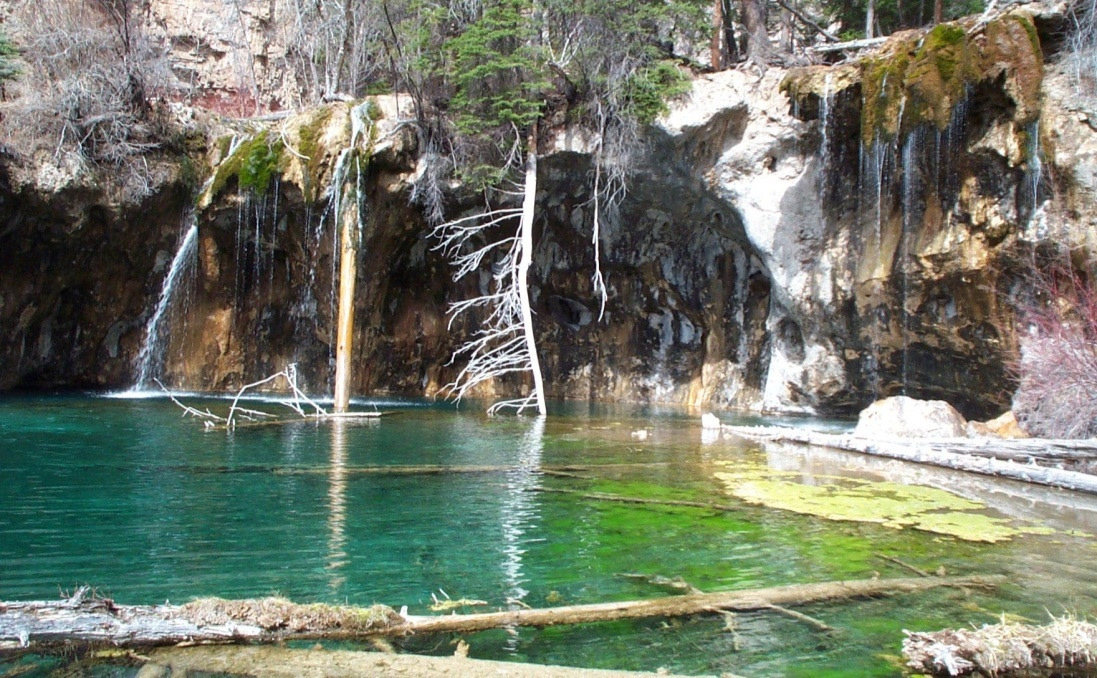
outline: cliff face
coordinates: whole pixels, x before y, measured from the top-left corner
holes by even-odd
[[[609,297],[602,320],[593,287],[591,159],[583,144],[562,130],[542,159],[531,297],[548,395],[804,412],[849,412],[882,395],[899,393],[950,400],[969,416],[1006,408],[1012,388],[1005,366],[1018,350],[1014,309],[1033,250],[1043,242],[1092,239],[1097,231],[1097,136],[1091,119],[1071,104],[1067,77],[1045,63],[1040,40],[1044,17],[1026,14],[931,37],[899,36],[872,60],[854,66],[758,74],[729,70],[695,79],[692,93],[652,129],[618,218],[603,225],[601,247]],[[192,265],[165,316],[166,347],[159,371],[175,388],[231,389],[296,361],[310,390],[329,390],[333,355],[335,205],[327,190],[350,134],[350,108],[339,103],[211,144],[210,159],[216,170],[197,211],[198,241]],[[0,351],[0,386],[128,385],[189,203],[184,190],[169,187],[143,205],[114,211],[93,188],[55,190],[8,182],[0,209],[0,321],[8,340]],[[409,196],[417,167],[416,137],[398,126],[394,101],[377,101],[377,131],[359,182],[366,225],[359,257],[354,392],[433,395],[457,374],[449,356],[473,328],[464,320],[448,327],[447,307],[487,284],[488,273],[457,285]],[[471,200],[448,205],[454,217],[477,207]],[[515,384],[498,383],[481,393],[486,396],[513,391]]]

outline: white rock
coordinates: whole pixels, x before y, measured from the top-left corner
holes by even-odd
[[[964,417],[954,408],[946,402],[938,400],[928,401],[902,396],[896,396],[877,401],[861,412],[858,423],[854,431],[854,435],[868,438],[891,437],[931,438],[967,437],[967,423]]]
[[[718,417],[710,413],[704,413],[701,418],[702,428],[705,429],[721,429],[721,422]]]

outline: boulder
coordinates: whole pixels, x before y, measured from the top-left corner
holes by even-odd
[[[860,413],[858,423],[854,431],[854,435],[867,438],[890,437],[929,438],[967,437],[967,421],[956,409],[946,402],[938,400],[920,400],[904,396],[896,396],[877,401]]]
[[[1008,411],[994,419],[984,422],[969,422],[968,427],[971,435],[1012,439],[1027,438],[1031,437],[1020,425],[1013,411]]]

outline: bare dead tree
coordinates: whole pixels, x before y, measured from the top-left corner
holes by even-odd
[[[287,47],[285,65],[297,80],[304,101],[315,102],[347,96],[356,97],[365,93],[370,83],[384,75],[386,65],[393,65],[385,50],[388,27],[385,16],[388,6],[361,0],[279,0],[279,15],[285,18],[283,39]]]
[[[495,402],[487,410],[493,414],[504,409],[514,409],[519,413],[528,408],[535,408],[541,415],[545,414],[544,390],[532,324],[532,314],[528,292],[528,271],[531,263],[533,242],[532,232],[537,186],[537,141],[535,128],[527,137],[514,128],[515,137],[503,167],[513,171],[524,163],[523,181],[515,185],[515,191],[493,191],[485,195],[486,210],[475,214],[441,223],[432,230],[439,243],[435,248],[445,253],[456,268],[452,278],[459,280],[479,271],[485,262],[491,263],[492,279],[486,293],[454,304],[451,308],[450,328],[456,318],[477,308],[486,316],[470,339],[456,351],[454,357],[465,356],[468,362],[446,389],[458,400],[471,393],[480,385],[510,374],[530,374],[533,384],[527,396]],[[523,196],[521,207],[493,207],[493,193],[505,198],[506,193]],[[512,225],[503,237],[492,237],[492,231]]]
[[[1072,26],[1068,34],[1068,48],[1065,60],[1074,77],[1076,93],[1089,112],[1097,111],[1097,0],[1082,0],[1073,5],[1071,12]]]

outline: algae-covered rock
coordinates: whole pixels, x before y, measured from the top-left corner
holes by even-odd
[[[1007,519],[987,515],[984,504],[939,489],[922,486],[844,478],[814,478],[819,484],[803,484],[796,473],[775,471],[759,466],[729,466],[728,471],[715,474],[725,485],[730,494],[748,503],[814,516],[828,520],[873,523],[895,529],[911,528],[964,540],[993,543],[1009,540],[1020,534],[1049,534],[1050,530],[1036,526],[1018,525]]]

